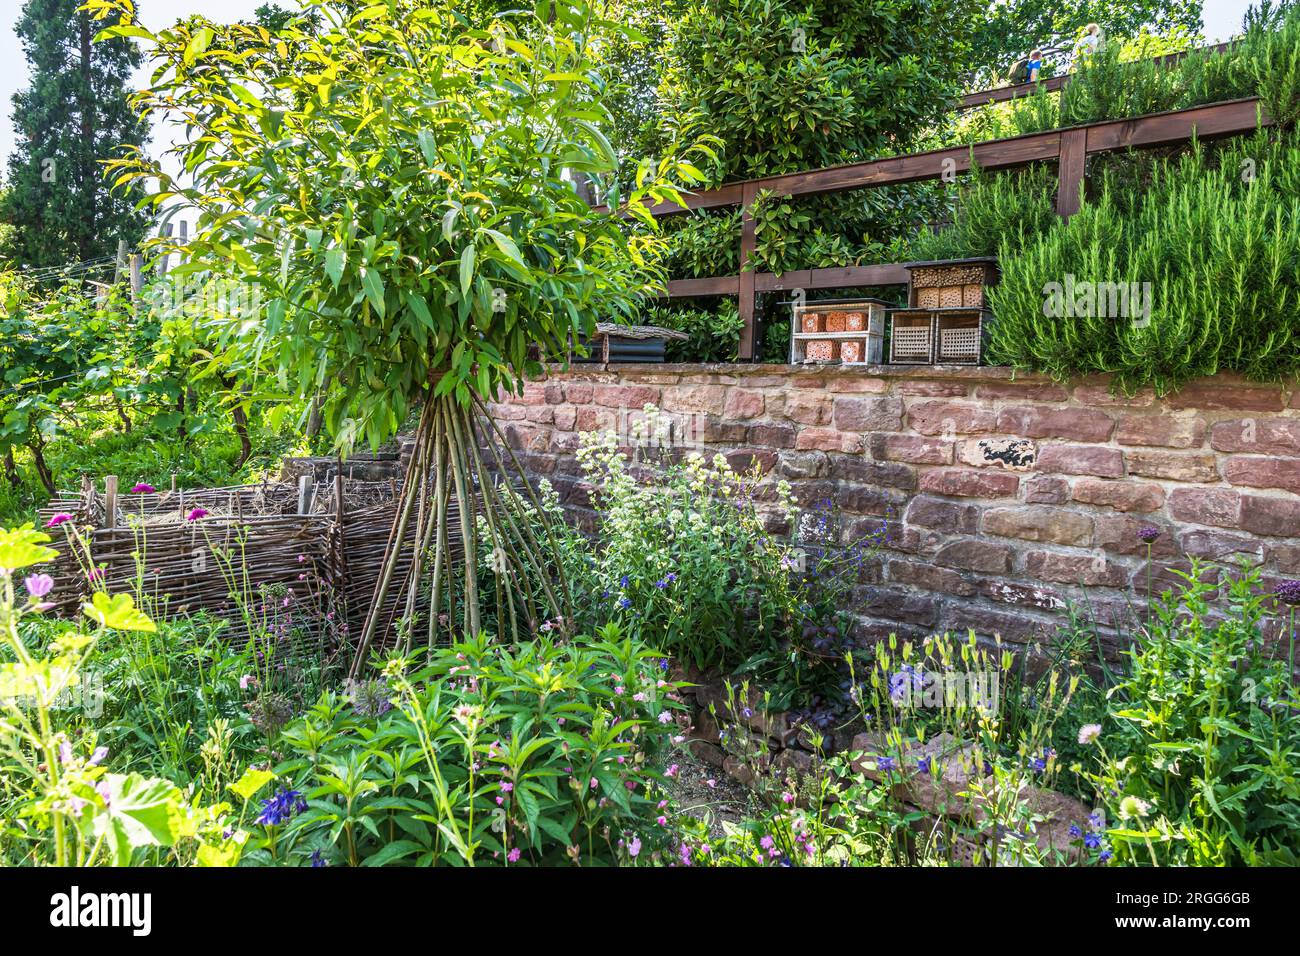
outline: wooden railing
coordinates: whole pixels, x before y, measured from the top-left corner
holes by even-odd
[[[803,270],[783,274],[759,273],[748,268],[756,248],[755,223],[751,213],[757,195],[765,191],[784,196],[813,195],[938,179],[968,171],[975,165],[984,170],[1004,170],[1050,160],[1058,164],[1057,214],[1067,218],[1079,209],[1087,156],[1132,148],[1150,148],[1187,142],[1194,136],[1204,140],[1251,132],[1271,122],[1259,98],[1248,98],[1133,118],[1109,121],[797,173],[784,174],[731,183],[687,195],[684,204],[666,203],[651,207],[652,215],[665,216],[695,210],[742,206],[738,275],[668,281],[664,295],[672,298],[714,295],[737,295],[743,325],[738,354],[741,361],[754,360],[756,298],[759,293],[795,288],[816,289],[898,284],[907,282],[907,271],[901,263]]]

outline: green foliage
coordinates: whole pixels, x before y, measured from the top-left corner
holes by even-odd
[[[11,157],[0,219],[12,225],[0,253],[26,267],[55,267],[114,255],[120,239],[133,246],[144,233],[146,219],[134,206],[144,193],[137,188],[110,191],[102,164],[121,149],[142,148],[148,131],[127,106],[127,84],[142,59],[129,38],[102,44],[92,44],[95,27],[91,14],[80,7],[79,0],[27,0],[15,27],[32,73],[31,86],[15,95],[13,117],[17,142]]]
[[[1222,585],[1207,583],[1204,566],[1195,563],[1181,585],[1155,601],[1145,635],[1130,653],[1130,670],[1110,695],[1110,710],[1100,743],[1105,760],[1094,782],[1113,822],[1109,835],[1119,862],[1137,865],[1295,865],[1300,857],[1300,781],[1300,713],[1289,661],[1269,657],[1264,647],[1269,615],[1276,612],[1273,600],[1261,595],[1259,571],[1245,568]],[[1294,635],[1294,614],[1287,629]]]
[[[1108,172],[1103,178],[1098,195],[1066,223],[1056,222],[1029,244],[1005,238],[999,249],[1002,283],[991,292],[990,303],[997,317],[989,344],[990,360],[1063,376],[1091,372],[1113,372],[1120,387],[1130,389],[1149,384],[1163,394],[1198,376],[1233,370],[1257,381],[1280,381],[1300,371],[1296,301],[1300,293],[1294,263],[1300,259],[1300,146],[1292,136],[1277,138],[1267,132],[1230,143],[1213,154],[1201,147],[1181,159],[1154,161],[1141,190],[1119,190]],[[1107,289],[1118,283],[1149,283],[1150,324],[1119,316]],[[1051,283],[1063,288],[1066,282],[1107,283],[1090,306],[1082,288],[1069,316],[1049,318]]]
[[[16,574],[56,557],[48,535],[27,525],[15,530],[0,530],[0,781],[0,858],[6,865],[41,864],[89,866],[138,864],[164,850],[190,858],[202,851],[236,856],[244,834],[223,835],[227,805],[200,806],[167,779],[147,778],[135,771],[114,772],[105,761],[109,753],[93,730],[83,734],[75,718],[77,702],[90,709],[83,682],[96,644],[110,632],[150,635],[158,628],[136,605],[131,595],[95,592],[84,610],[86,624],[58,626],[47,646],[38,650],[30,625],[48,608],[43,602],[52,584],[48,577],[32,572],[22,582],[28,596],[20,599]]]
[[[767,533],[754,496],[757,474],[737,474],[720,455],[707,463],[699,453],[688,455],[683,464],[654,465],[658,472],[651,487],[641,487],[614,434],[583,433],[578,459],[592,488],[591,497],[601,516],[601,539],[593,570],[601,598],[598,613],[605,614],[633,635],[696,667],[737,664],[761,648],[772,646],[793,605],[787,547]],[[635,423],[633,441],[649,451],[664,445],[671,425],[650,405]],[[788,485],[779,484],[777,506],[788,521],[791,513]]]
[[[1057,178],[1050,168],[1038,166],[1019,171],[991,175],[978,169],[962,180],[951,226],[937,230],[925,230],[910,241],[907,258],[920,261],[997,255],[1001,248],[1016,248],[1033,243],[1056,223],[1055,205]]]
[[[669,340],[666,346],[666,361],[672,362],[710,363],[719,362],[733,362],[737,360],[739,341],[743,325],[736,302],[729,298],[718,302],[715,310],[675,306],[658,306],[646,309],[639,322],[687,333],[690,337],[687,341]]]
[[[333,862],[360,865],[608,864],[624,840],[657,841],[659,763],[675,730],[676,686],[662,680],[661,655],[610,625],[594,638],[561,643],[545,637],[510,648],[481,636],[437,649],[418,663],[393,659],[379,687],[363,697],[354,690],[351,701],[329,694],[282,735],[290,756],[275,769],[303,798],[302,812],[270,825],[247,858],[250,863]]]
[[[1108,40],[1120,40],[1136,36],[1145,31],[1161,34],[1180,29],[1195,34],[1201,29],[1202,0],[1039,0],[1010,0],[991,5],[975,27],[971,39],[971,58],[975,71],[971,81],[971,89],[984,88],[1006,78],[1012,62],[1038,47],[1045,52],[1045,65],[1061,64],[1073,52],[1075,43],[1089,22],[1097,22]]]
[[[179,199],[200,211],[184,275],[233,277],[260,290],[265,319],[226,318],[213,322],[212,335],[234,368],[255,366],[265,356],[277,375],[264,383],[263,397],[324,392],[324,418],[343,447],[362,436],[374,444],[389,436],[428,389],[466,403],[516,386],[536,365],[529,349],[562,355],[571,336],[589,335],[596,320],[634,314],[641,296],[657,279],[655,239],[634,233],[618,214],[593,210],[576,194],[567,174],[610,175],[619,161],[599,127],[608,120],[593,46],[619,29],[584,5],[573,7],[542,0],[534,10],[500,15],[485,26],[469,25],[445,8],[409,0],[390,0],[363,8],[328,2],[311,3],[321,25],[308,31],[296,20],[275,31],[195,20],[155,34],[136,26],[105,30],[105,37],[126,31],[146,39],[159,70],[137,100],[143,109],[170,111],[205,131],[175,149],[192,183],[184,185],[141,158],[118,165],[124,180],[158,176],[154,204]],[[667,158],[641,164],[628,192],[614,184],[601,198],[648,225],[645,204],[681,198],[668,181],[699,181],[691,164]]]

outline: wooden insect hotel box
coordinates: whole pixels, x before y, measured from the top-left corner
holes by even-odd
[[[890,330],[890,363],[895,364],[956,364],[977,365],[981,363],[985,328],[989,315],[986,305],[986,291],[997,279],[997,261],[989,256],[970,259],[909,263],[906,267],[910,276],[907,308],[890,310],[887,317]]]
[[[886,310],[893,304],[884,300],[871,298],[854,299],[832,299],[793,304],[790,364],[821,363],[835,363],[851,365],[882,364]]]

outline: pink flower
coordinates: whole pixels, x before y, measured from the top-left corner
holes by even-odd
[[[90,583],[94,583],[103,579],[104,577],[104,572],[102,568],[93,568],[87,575],[87,579]]]
[[[208,510],[201,507],[196,507],[187,514],[187,521],[194,522],[210,514]]]
[[[507,855],[507,858],[510,863],[518,862],[521,856],[521,850],[517,847],[511,849]]]
[[[133,486],[131,490],[133,493],[144,494],[155,493],[157,489],[147,483],[141,482]]]
[[[47,574],[33,574],[24,579],[24,584],[29,594],[34,598],[40,598],[46,596],[51,590],[54,583],[52,577]]]
[[[709,778],[706,782],[707,786],[711,789],[717,788],[717,781],[713,778]]]
[[[658,721],[662,724],[667,724],[673,719],[669,711],[663,711],[658,716]]]
[[[634,837],[628,844],[628,850],[629,854],[632,858],[636,858],[639,854],[643,845],[638,837]]]
[[[511,792],[514,788],[512,783],[507,782],[500,784],[500,789],[505,793]]]
[[[790,804],[794,802],[795,798],[793,794],[788,792],[782,794],[781,800],[786,804]]]
[[[665,772],[665,776],[671,778],[676,776],[679,770],[679,765],[673,763]]]
[[[64,513],[57,513],[47,522],[46,527],[51,528],[55,527],[73,519],[71,515]]]
[[[249,686],[256,683],[256,678],[254,675],[246,674],[241,676],[239,683],[241,690],[247,690]]]
[[[658,816],[656,821],[659,826],[667,826],[667,818],[662,815]]]
[[[96,765],[100,763],[108,754],[108,748],[104,746],[99,746],[94,751],[89,760],[89,764]]]

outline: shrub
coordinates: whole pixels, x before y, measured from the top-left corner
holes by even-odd
[[[718,302],[715,310],[696,308],[664,307],[650,307],[642,316],[643,323],[685,332],[689,337],[686,341],[668,340],[666,347],[666,360],[670,362],[694,362],[707,363],[736,361],[740,337],[743,325],[736,302],[730,298]]]
[[[292,753],[276,770],[280,788],[264,805],[249,863],[444,864],[600,864],[614,861],[623,842],[656,843],[667,833],[660,824],[659,763],[675,730],[676,686],[666,681],[664,657],[611,624],[596,636],[565,643],[544,635],[525,645],[502,645],[483,635],[432,651],[426,661],[391,658],[381,678],[349,685],[347,697],[328,692],[307,715],[284,730],[282,739]]]
[[[1212,152],[1201,146],[1180,159],[1153,162],[1147,187],[1137,194],[1121,192],[1108,172],[1097,197],[1067,222],[1055,224],[1029,245],[1005,239],[1000,248],[1001,282],[989,295],[996,318],[989,344],[989,360],[1061,376],[1098,372],[1114,373],[1118,387],[1129,389],[1150,385],[1162,394],[1200,376],[1233,370],[1257,381],[1279,381],[1300,372],[1300,309],[1300,279],[1294,266],[1300,259],[1300,146],[1292,134],[1277,139],[1264,132]],[[1065,302],[1082,316],[1047,317],[1048,289],[1072,282],[1083,296],[1084,283],[1100,284],[1098,301]],[[1139,308],[1117,317],[1106,290],[1123,287],[1149,290],[1150,323],[1142,323]]]
[[[772,646],[793,605],[788,548],[767,532],[754,495],[758,474],[737,474],[720,454],[708,462],[699,453],[688,454],[682,464],[648,461],[634,467],[619,450],[616,435],[585,433],[577,456],[593,489],[590,497],[601,514],[600,547],[595,557],[599,613],[607,614],[629,632],[694,666],[736,665],[755,651]],[[649,405],[632,439],[648,450],[667,440],[671,424]],[[794,511],[785,482],[776,484],[775,512],[788,523]],[[639,484],[638,475],[653,479],[651,484]]]
[[[1300,708],[1288,661],[1268,656],[1265,624],[1273,602],[1260,593],[1259,571],[1244,569],[1220,586],[1203,581],[1205,568],[1196,562],[1180,587],[1157,600],[1144,638],[1130,653],[1130,670],[1110,694],[1110,709],[1099,744],[1104,761],[1093,779],[1114,827],[1108,832],[1118,862],[1135,865],[1296,865],[1300,858]]]

